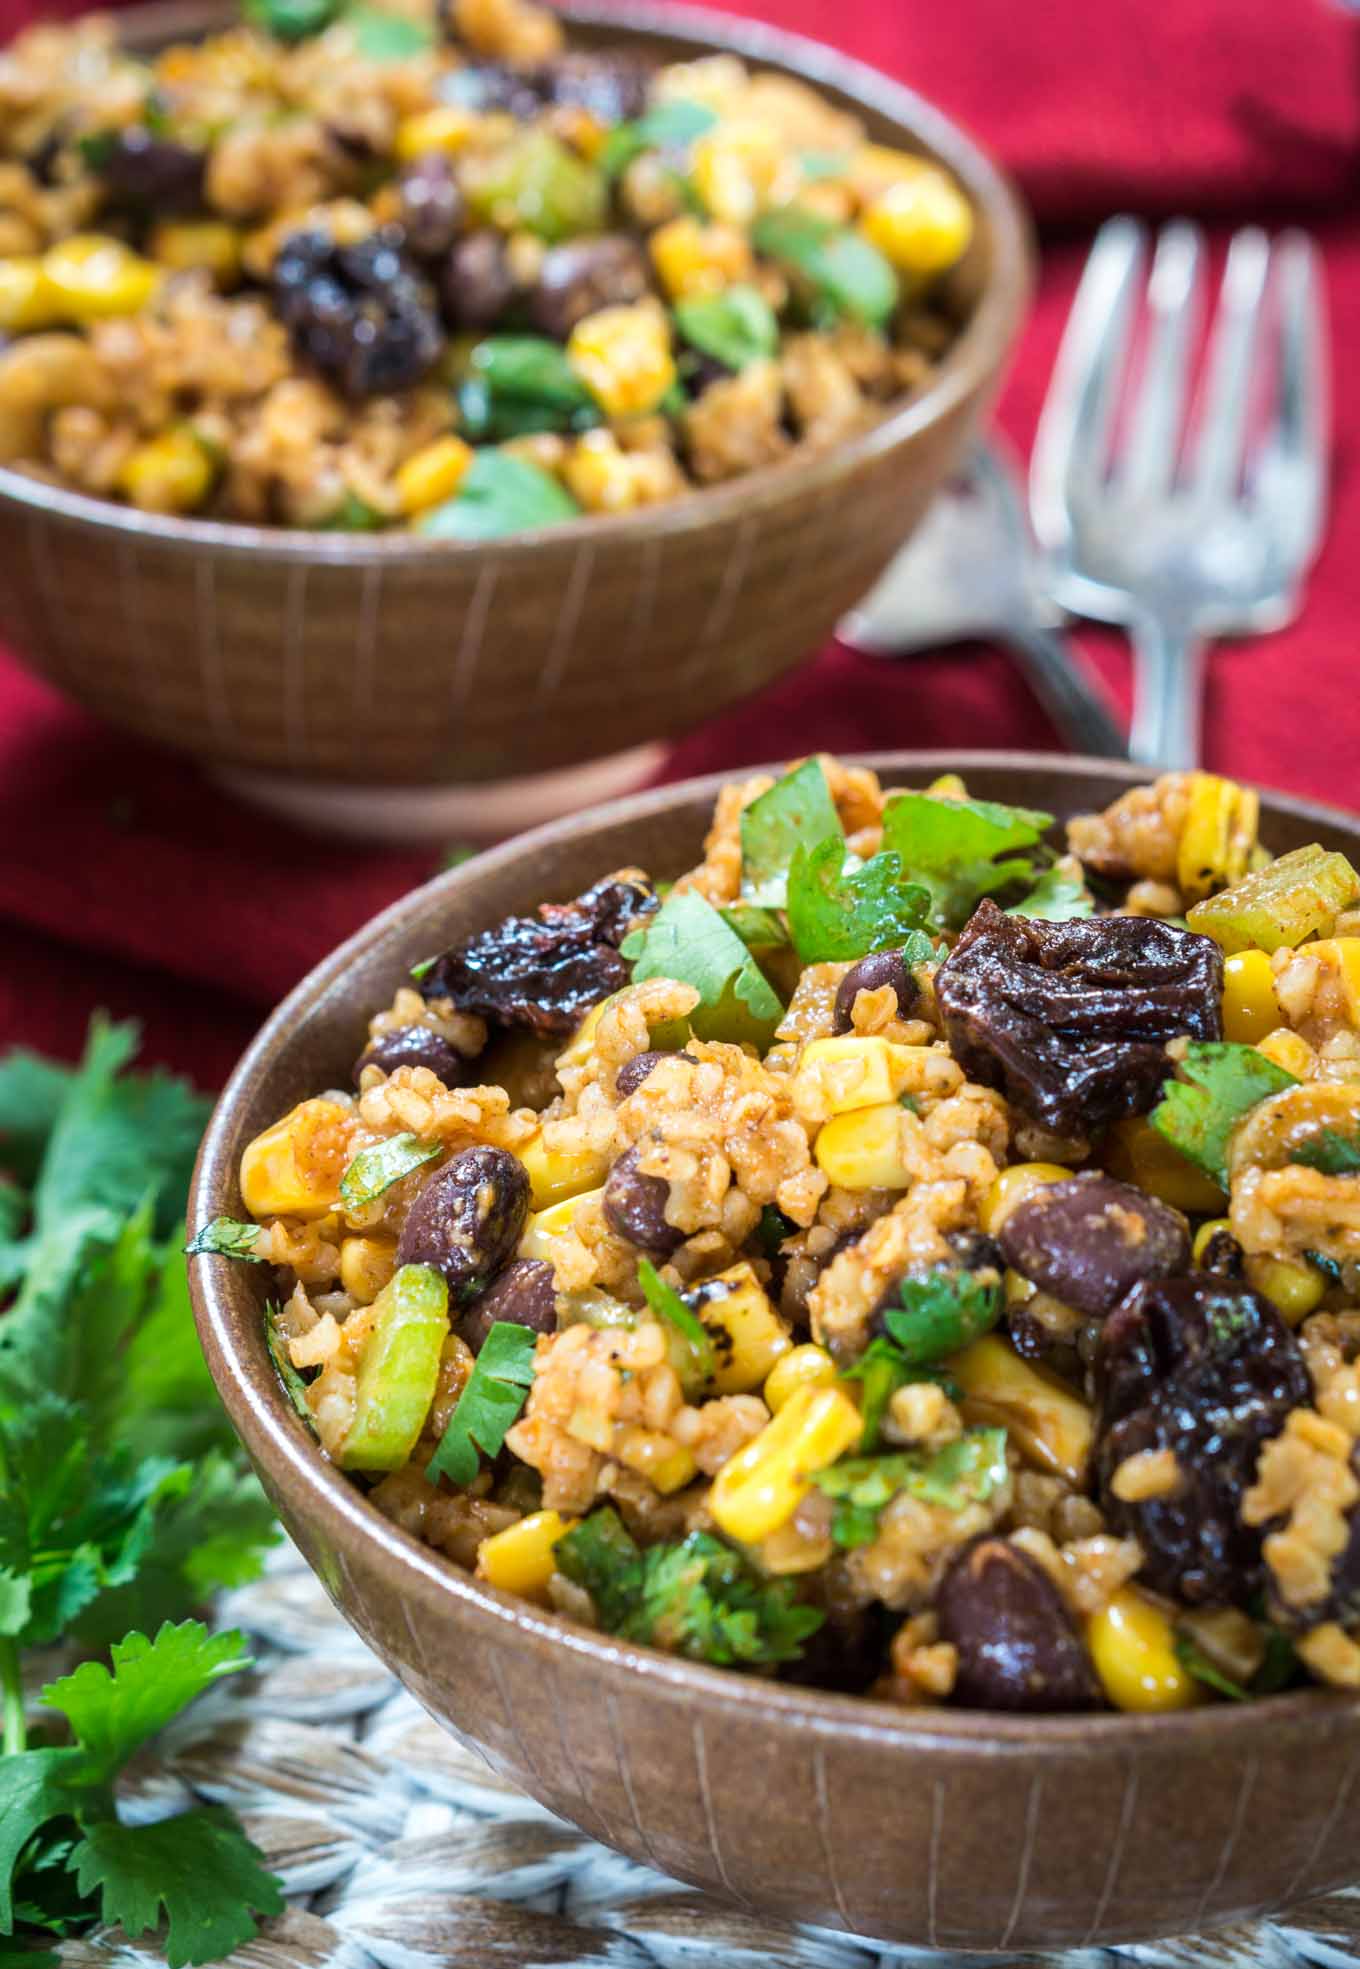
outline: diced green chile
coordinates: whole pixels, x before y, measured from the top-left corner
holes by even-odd
[[[404,1466],[413,1451],[435,1396],[442,1348],[449,1332],[448,1290],[444,1279],[427,1265],[402,1265],[374,1303],[372,1330],[359,1359],[353,1420],[335,1459],[345,1470],[392,1471]]]

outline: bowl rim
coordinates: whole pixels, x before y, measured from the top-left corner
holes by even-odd
[[[625,547],[659,531],[681,538],[829,487],[938,422],[980,387],[1005,358],[1026,307],[1034,276],[1029,218],[1012,184],[978,141],[930,101],[875,67],[807,36],[686,4],[630,6],[626,12],[597,0],[554,0],[555,9],[573,23],[651,38],[669,36],[779,67],[816,86],[826,86],[896,122],[945,162],[988,221],[994,261],[973,313],[922,391],[843,443],[774,463],[713,487],[699,488],[669,504],[618,515],[589,515],[507,536],[494,544],[502,557],[532,552],[545,541],[590,547],[613,540]],[[8,506],[166,548],[265,557],[274,561],[367,565],[476,559],[488,544],[398,531],[352,534],[150,514],[0,466],[0,510]],[[116,16],[121,39],[207,31],[223,11],[221,0],[145,0]]]
[[[615,1639],[556,1616],[478,1580],[382,1516],[303,1429],[271,1367],[260,1391],[233,1340],[230,1309],[246,1282],[241,1266],[205,1253],[189,1271],[198,1334],[231,1421],[281,1494],[301,1496],[297,1517],[321,1528],[343,1563],[346,1541],[355,1540],[389,1571],[389,1582],[404,1598],[414,1593],[446,1618],[478,1626],[490,1649],[510,1637],[542,1654],[566,1650],[597,1670],[638,1676],[672,1700],[698,1700],[762,1722],[844,1738],[1006,1757],[1042,1749],[1094,1754],[1145,1747],[1151,1738],[1178,1747],[1243,1748],[1261,1731],[1294,1721],[1326,1728],[1329,1717],[1356,1711],[1360,1696],[1318,1686],[1244,1703],[1215,1703],[1164,1714],[1085,1712],[1072,1715],[1024,1715],[985,1711],[910,1709],[876,1698],[769,1681]],[[526,832],[409,891],[373,918],[318,964],[276,1008],[238,1062],[214,1108],[195,1166],[187,1217],[192,1226],[219,1214],[235,1176],[227,1151],[237,1105],[287,1050],[293,1019],[337,994],[353,961],[405,932],[409,916],[457,892],[474,869],[479,879],[524,862],[587,827],[625,823],[710,798],[734,776],[730,771],[700,776],[620,799]],[[847,753],[844,762],[895,775],[995,767],[1056,771],[1076,782],[1099,776],[1146,784],[1150,768],[1131,762],[1039,753],[980,751]],[[1360,835],[1360,816],[1317,802],[1260,789],[1275,811],[1312,824]],[[782,762],[739,769],[743,775],[782,770]]]

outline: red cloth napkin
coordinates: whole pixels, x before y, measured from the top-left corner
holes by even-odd
[[[1273,7],[1233,0],[1184,0],[1154,10],[1143,0],[1058,0],[1022,9],[1009,0],[961,0],[947,9],[864,0],[755,0],[740,10],[828,40],[904,79],[972,127],[1014,171],[1035,207],[1046,239],[1041,291],[1000,408],[1000,423],[1026,453],[1092,223],[1110,211],[1185,212],[1214,220],[1219,245],[1231,222],[1290,220],[1310,226],[1323,241],[1334,323],[1360,319],[1360,19],[1325,0]],[[317,840],[236,805],[182,761],[114,734],[34,681],[0,651],[0,1048],[17,1041],[72,1055],[95,1005],[144,1020],[147,1052],[210,1086],[219,1082],[268,1007],[334,944],[405,888],[433,872],[429,853],[369,852]],[[1360,751],[1353,625],[1360,616],[1360,560],[1345,547],[1360,529],[1360,491],[1354,467],[1360,400],[1350,363],[1338,362],[1333,500],[1328,540],[1299,621],[1278,635],[1214,651],[1209,689],[1206,762],[1261,781],[1353,805]],[[1054,747],[1055,735],[1004,655],[975,645],[900,664],[881,664],[834,645],[777,687],[673,748],[667,779],[825,746],[846,751],[888,745]],[[1127,696],[1127,659],[1117,637],[1085,630],[1079,639],[1120,696]],[[0,0],[0,32],[77,7]]]

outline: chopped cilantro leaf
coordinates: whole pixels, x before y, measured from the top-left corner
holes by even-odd
[[[359,54],[365,59],[378,63],[397,62],[422,54],[432,46],[433,35],[429,26],[411,17],[366,4],[364,0],[355,0],[344,10],[342,18],[354,37]]]
[[[934,1362],[968,1345],[995,1326],[1002,1308],[1001,1282],[993,1275],[940,1266],[930,1271],[905,1277],[899,1285],[900,1305],[884,1310],[885,1332],[910,1367]]]
[[[648,150],[682,151],[717,122],[716,112],[698,101],[680,99],[657,104],[641,117],[618,125],[608,133],[598,155],[598,167],[609,177],[617,177],[639,156]]]
[[[877,950],[902,949],[908,966],[935,956],[934,945],[922,928],[931,901],[926,888],[902,881],[900,856],[892,852],[881,853],[847,873],[845,842],[838,838],[796,849],[788,880],[788,917],[793,943],[804,962],[852,960]]]
[[[1040,843],[1053,818],[1046,813],[979,800],[955,800],[910,790],[890,796],[884,811],[883,848],[898,852],[908,879],[924,884],[931,893],[934,919],[945,929],[955,930],[963,926],[978,902],[1016,882],[1034,883],[1049,855]]]
[[[626,938],[620,948],[624,957],[632,962],[634,982],[660,976],[692,985],[700,994],[700,1003],[690,1015],[691,1030],[701,1039],[748,1042],[765,1051],[783,1015],[783,1005],[742,942],[707,901],[694,891],[673,892],[655,915]]]
[[[1149,1117],[1152,1126],[1173,1147],[1225,1189],[1227,1184],[1227,1153],[1230,1136],[1249,1111],[1265,1099],[1297,1083],[1294,1077],[1252,1046],[1228,1042],[1190,1042],[1179,1068],[1183,1078],[1167,1081],[1161,1101]]]
[[[713,1344],[701,1321],[675,1289],[663,1280],[650,1261],[644,1258],[638,1263],[638,1280],[648,1305],[657,1318],[677,1337],[678,1345],[672,1351],[672,1362],[687,1393],[696,1393],[713,1374],[715,1362]]]
[[[1063,921],[1092,916],[1094,909],[1094,902],[1080,874],[1057,864],[1041,873],[1031,891],[1007,913],[1053,921]]]
[[[1348,1138],[1335,1129],[1329,1127],[1323,1129],[1310,1141],[1293,1151],[1293,1160],[1317,1170],[1326,1175],[1336,1176],[1360,1173],[1360,1134]]]
[[[696,1532],[680,1542],[639,1549],[610,1506],[593,1513],[560,1539],[554,1551],[559,1570],[590,1593],[603,1626],[616,1635],[718,1665],[763,1665],[798,1659],[804,1642],[823,1622],[822,1610],[797,1603],[793,1581],[763,1579],[736,1551],[708,1533]]]
[[[306,1383],[293,1364],[284,1338],[277,1328],[282,1309],[275,1302],[268,1302],[265,1307],[264,1320],[267,1346],[280,1381],[296,1413],[311,1427],[314,1420],[305,1397]]]
[[[789,874],[798,848],[810,849],[828,840],[843,841],[843,831],[826,777],[818,758],[810,758],[742,810],[740,825],[743,898],[750,902],[778,907],[784,905]]]
[[[915,1382],[929,1381],[941,1386],[952,1400],[958,1396],[957,1384],[943,1370],[911,1364],[897,1345],[884,1335],[877,1335],[854,1364],[844,1371],[843,1379],[860,1381],[862,1386],[861,1407],[863,1426],[860,1442],[860,1450],[866,1454],[877,1447],[883,1416],[893,1395],[902,1387]]]
[[[184,1247],[185,1255],[216,1254],[261,1263],[254,1250],[260,1229],[259,1224],[219,1216],[203,1227]]]
[[[789,946],[790,938],[780,914],[776,910],[752,904],[737,903],[723,907],[720,913],[723,921],[751,951],[783,949]]]
[[[1250,1691],[1218,1669],[1186,1632],[1177,1630],[1174,1640],[1174,1653],[1176,1659],[1192,1677],[1233,1701],[1250,1701]]]
[[[535,1333],[514,1322],[497,1321],[492,1325],[425,1475],[432,1482],[444,1475],[463,1487],[473,1482],[480,1467],[479,1451],[492,1458],[498,1453],[521,1410],[534,1377]]]
[[[961,1511],[968,1503],[985,1500],[1007,1480],[1006,1432],[1002,1427],[966,1430],[958,1439],[935,1452],[908,1451],[890,1455],[846,1458],[812,1475],[814,1484],[837,1504],[831,1532],[837,1543],[850,1548],[873,1542],[883,1508],[900,1492],[948,1510]]]
[[[348,1208],[360,1207],[370,1203],[407,1174],[441,1154],[441,1143],[422,1143],[414,1133],[404,1132],[360,1151],[347,1168],[340,1184],[340,1199]]]

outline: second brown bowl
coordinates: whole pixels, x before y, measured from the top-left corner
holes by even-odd
[[[201,1337],[222,1398],[286,1524],[336,1604],[431,1713],[552,1810],[634,1858],[758,1909],[895,1942],[964,1950],[1076,1947],[1179,1933],[1267,1911],[1360,1880],[1360,1699],[1320,1690],[1157,1716],[1019,1717],[945,1710],[927,1712],[773,1683],[676,1659],[568,1624],[476,1582],[384,1519],[322,1455],[280,1390],[264,1341],[262,1268],[205,1256],[190,1267]],[[718,783],[712,779],[648,794],[520,838],[404,898],[317,969],[273,1016],[233,1076],[204,1140],[190,1206],[190,1223],[243,1214],[236,1173],[245,1143],[303,1096],[344,1081],[376,1007],[421,957],[547,898],[574,895],[605,871],[630,862],[672,877],[696,860]],[[978,795],[1068,815],[1102,805],[1145,774],[1109,763],[984,755],[872,758],[888,784],[921,784],[948,762]],[[1261,831],[1278,852],[1316,839],[1357,856],[1360,821],[1267,796]]]

